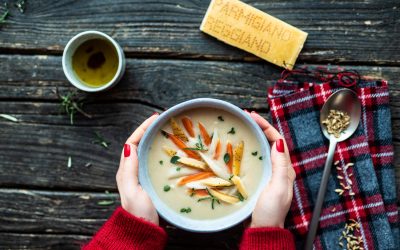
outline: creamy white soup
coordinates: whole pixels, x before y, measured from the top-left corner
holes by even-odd
[[[236,117],[224,111],[216,109],[194,109],[171,119],[156,136],[150,149],[148,159],[149,174],[154,188],[162,201],[179,214],[195,219],[211,219],[223,217],[236,211],[246,203],[256,190],[262,174],[263,152],[260,152],[260,146],[256,137],[249,127]]]

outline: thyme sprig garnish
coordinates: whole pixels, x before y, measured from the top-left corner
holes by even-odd
[[[198,202],[206,200],[211,200],[211,208],[214,209],[214,205],[216,201],[219,205],[220,203],[219,199],[214,196],[210,193],[208,188],[206,188],[206,190],[209,195],[208,197],[205,197],[198,199]]]
[[[70,122],[72,126],[74,123],[74,117],[77,112],[81,113],[83,115],[88,118],[92,118],[92,116],[86,113],[82,108],[83,104],[83,100],[81,100],[75,99],[76,92],[70,92],[66,95],[62,95],[58,92],[58,88],[56,92],[61,101],[61,106],[62,110],[66,112],[70,118]]]
[[[185,148],[183,148],[187,150],[200,151],[206,151],[209,149],[205,148],[205,147],[203,143],[202,142],[200,135],[198,137],[198,141],[195,145],[195,147],[191,147]]]
[[[101,145],[102,146],[107,149],[108,149],[108,148],[110,144],[111,143],[106,141],[106,140],[100,133],[96,132],[95,133],[95,138],[92,142],[92,143]]]

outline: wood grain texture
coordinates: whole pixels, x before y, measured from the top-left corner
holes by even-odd
[[[94,0],[80,1],[72,1],[68,0],[56,1],[46,1],[27,1],[25,14],[20,14],[16,8],[11,8],[11,14],[6,23],[0,26],[0,50],[9,53],[45,53],[60,54],[70,38],[82,31],[95,29],[109,34],[119,42],[129,56],[178,57],[226,60],[259,60],[253,56],[226,45],[200,32],[199,27],[210,1],[198,0],[159,0],[143,4],[142,0],[124,1],[98,1]],[[249,4],[289,23],[309,33],[308,39],[298,61],[315,62],[362,62],[370,64],[400,64],[400,53],[397,47],[400,36],[398,29],[400,21],[400,7],[398,2],[393,0],[365,1],[315,1],[311,0],[291,1],[280,1],[244,0]]]
[[[17,236],[21,237],[14,249],[19,249],[26,245],[29,249],[36,248],[48,248],[53,249],[59,247],[63,248],[78,247],[89,240],[91,236],[95,233],[111,214],[115,208],[119,205],[118,194],[108,194],[80,192],[64,192],[29,190],[5,189],[0,189],[0,201],[3,205],[0,208],[0,248],[9,244],[14,244]],[[169,241],[167,249],[183,249],[187,248],[194,249],[232,249],[236,248],[242,234],[243,228],[242,224],[222,232],[210,234],[197,234],[184,231],[170,225],[161,219],[161,226],[165,228],[168,234]],[[99,206],[98,201],[113,200],[115,204],[108,206]]]

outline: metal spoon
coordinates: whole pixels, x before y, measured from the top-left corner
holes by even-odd
[[[305,247],[305,250],[312,250],[314,240],[317,230],[322,207],[331,170],[332,163],[336,146],[337,143],[346,140],[354,133],[358,126],[361,114],[361,105],[356,93],[348,89],[342,89],[331,95],[323,106],[320,115],[320,122],[323,134],[330,141],[329,146],[328,154],[324,169],[320,187],[318,193],[317,199],[314,208],[312,219],[310,224]],[[346,112],[350,117],[350,125],[341,133],[339,138],[337,138],[333,135],[329,134],[325,125],[321,122],[326,119],[332,109]]]

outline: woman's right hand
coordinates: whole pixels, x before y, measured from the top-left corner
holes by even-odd
[[[293,195],[293,185],[296,175],[292,166],[287,146],[284,139],[274,127],[258,114],[254,112],[250,113],[250,115],[255,122],[260,126],[271,145],[272,176],[270,181],[261,193],[253,212],[250,227],[278,227],[283,228],[285,219],[290,207]]]

